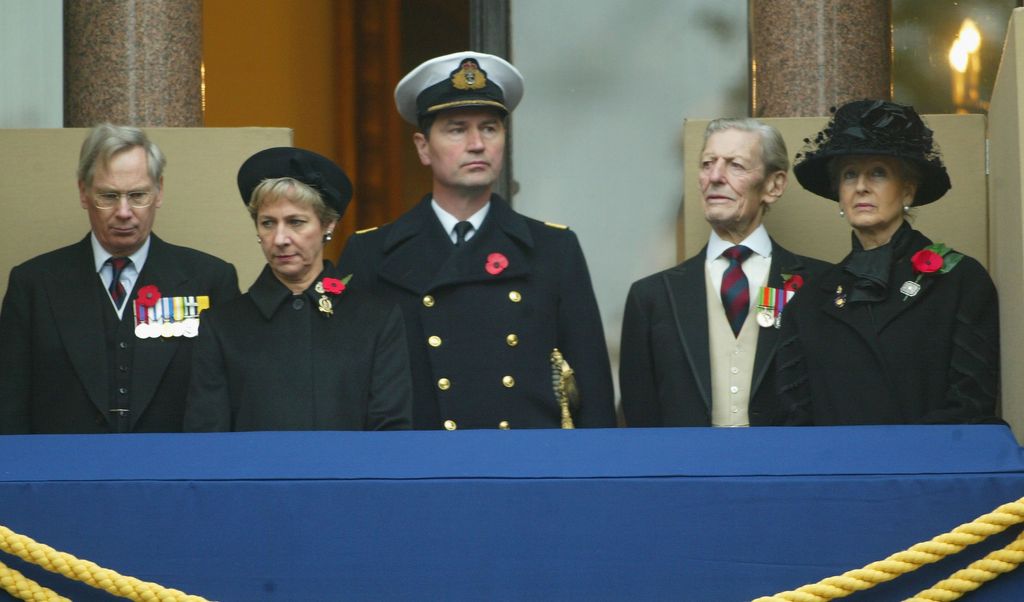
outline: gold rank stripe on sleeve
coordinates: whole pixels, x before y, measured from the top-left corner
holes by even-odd
[[[546,226],[558,229],[567,230],[570,228],[566,225],[550,222],[543,222]]]
[[[376,226],[372,227],[354,231],[354,234],[359,235],[371,232],[376,230],[380,227],[379,226]]]

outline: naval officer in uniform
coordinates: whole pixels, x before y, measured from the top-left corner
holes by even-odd
[[[552,355],[557,351],[573,370],[580,403],[571,409],[571,421],[575,427],[610,427],[615,425],[612,380],[602,324],[587,267],[576,235],[565,227],[518,215],[492,188],[503,167],[507,117],[523,96],[523,78],[516,68],[498,56],[466,51],[431,59],[417,67],[397,84],[395,95],[398,111],[405,120],[419,126],[413,140],[421,163],[432,170],[432,191],[394,223],[351,236],[340,260],[340,272],[353,274],[353,282],[369,282],[384,299],[400,304],[405,318],[414,388],[413,427],[421,429],[506,428],[556,428],[566,425],[552,378]]]

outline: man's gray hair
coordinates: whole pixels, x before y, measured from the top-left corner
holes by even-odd
[[[778,171],[789,172],[789,161],[787,148],[781,133],[774,127],[754,118],[720,118],[711,121],[706,128],[703,141],[705,147],[710,136],[716,133],[728,130],[737,130],[759,134],[761,145],[762,162],[765,166],[765,176]]]
[[[121,126],[103,122],[91,129],[81,148],[78,170],[78,180],[91,187],[97,165],[106,166],[115,155],[139,146],[145,150],[147,157],[147,167],[150,178],[157,188],[161,188],[161,180],[166,161],[162,152],[146,135],[141,129],[129,126]]]

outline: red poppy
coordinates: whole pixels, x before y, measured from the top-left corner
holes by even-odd
[[[795,274],[786,279],[783,285],[784,291],[789,292],[794,292],[799,290],[803,285],[804,281],[801,275]]]
[[[138,292],[137,299],[138,304],[143,307],[153,307],[161,298],[161,293],[155,285],[147,285],[140,288]]]
[[[508,260],[502,253],[492,253],[488,255],[485,266],[485,270],[492,275],[497,275],[506,269],[509,264]]]
[[[322,284],[325,291],[326,292],[334,294],[340,294],[345,290],[346,286],[342,281],[337,279],[328,277],[322,280]]]
[[[918,273],[932,273],[940,270],[943,266],[943,257],[928,248],[919,251],[912,256],[911,261],[915,271]]]

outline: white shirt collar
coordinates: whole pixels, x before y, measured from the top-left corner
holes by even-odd
[[[771,240],[764,225],[761,224],[739,244],[743,245],[751,249],[755,253],[765,258],[770,258],[772,250]],[[707,248],[706,262],[710,262],[720,257],[723,252],[735,244],[724,240],[718,236],[716,232],[712,229]]]
[[[100,272],[112,254],[105,250],[99,242],[94,233],[90,233],[90,237],[96,272]],[[128,257],[131,261],[136,273],[141,273],[142,270],[148,256],[152,236],[148,236],[139,249]]]
[[[431,206],[442,226],[453,242],[457,239],[454,230],[455,226],[460,220],[446,211],[439,205],[435,199],[431,199]],[[473,236],[480,228],[490,208],[490,200],[484,206],[466,220],[471,223],[473,227],[473,231],[467,236],[467,240]]]

